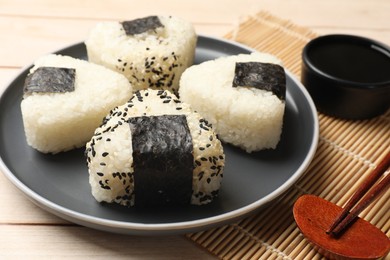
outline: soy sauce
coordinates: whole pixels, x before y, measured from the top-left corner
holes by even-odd
[[[360,44],[353,42],[330,42],[326,44],[312,46],[309,54],[310,60],[313,64],[317,68],[330,76],[340,79],[362,83],[374,83],[390,81],[390,53],[386,50],[379,46],[374,45]]]

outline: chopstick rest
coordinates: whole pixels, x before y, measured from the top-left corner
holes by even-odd
[[[363,219],[356,216],[384,192],[390,185],[390,174],[387,174],[380,182],[379,180],[386,172],[390,165],[390,151],[377,167],[368,175],[343,208],[319,197],[312,195],[304,195],[298,198],[293,207],[293,213],[296,224],[302,233],[314,246],[321,254],[332,259],[378,259],[387,255],[390,250],[390,238],[378,228]]]

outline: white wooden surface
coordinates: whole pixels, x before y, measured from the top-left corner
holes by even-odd
[[[192,22],[198,33],[216,36],[223,36],[247,16],[262,10],[267,11],[282,18],[290,20],[299,25],[307,27],[320,34],[337,33],[355,34],[373,38],[390,45],[390,1],[386,0],[218,0],[211,1],[201,0],[182,1],[178,0],[163,0],[159,1],[145,0],[140,1],[124,0],[59,0],[55,1],[43,0],[0,0],[0,90],[5,88],[11,79],[25,66],[33,62],[35,58],[79,41],[83,41],[91,28],[100,20],[119,20],[135,18],[153,14],[166,14],[180,16]],[[109,258],[143,259],[205,259],[213,257],[183,236],[155,237],[141,237],[110,234],[75,225],[54,216],[42,210],[29,201],[4,175],[0,173],[0,259],[13,259],[72,258],[83,259],[90,257],[105,259]]]

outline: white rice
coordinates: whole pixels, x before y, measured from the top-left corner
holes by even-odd
[[[132,96],[132,88],[130,84],[124,76],[103,67],[70,57],[58,55],[47,55],[37,60],[30,72],[34,71],[39,67],[55,67],[72,68],[76,69],[75,84],[75,90],[71,92],[59,93],[26,93],[21,103],[21,108],[25,132],[28,144],[39,151],[46,153],[56,153],[84,146],[87,141],[92,137],[94,131],[100,124],[105,115],[113,108],[118,105],[125,103]]]
[[[220,58],[190,67],[183,74],[180,83],[179,93],[181,100],[189,104],[212,124],[221,140],[239,147],[249,152],[270,148],[274,149],[278,144],[282,130],[285,102],[271,92],[254,88],[240,87],[232,88],[232,82],[234,77],[235,63],[240,62],[256,61],[266,63],[270,63],[281,64],[281,62],[272,55],[261,53],[253,53],[249,55],[239,55]]]
[[[99,64],[125,75],[132,85],[135,90],[139,90],[148,88],[159,89],[166,89],[176,93],[178,88],[179,80],[182,73],[188,66],[192,65],[194,57],[197,37],[194,29],[191,23],[176,17],[158,16],[164,27],[149,31],[136,35],[126,35],[120,22],[103,22],[99,23],[93,28],[85,42],[89,61]]]
[[[194,113],[187,104],[181,102],[172,94],[166,91],[146,90],[136,93],[128,103],[112,110],[105,120],[103,125],[97,129],[91,141],[87,143],[86,152],[89,171],[89,180],[92,190],[92,194],[98,202],[113,202],[128,206],[133,206],[135,202],[134,186],[132,146],[130,127],[127,121],[130,117],[167,115],[186,115],[188,126],[192,136],[194,164],[192,187],[193,191],[191,200],[191,204],[201,205],[211,202],[217,195],[223,176],[224,159],[223,147],[212,129],[198,113]],[[121,173],[119,177],[117,173]]]

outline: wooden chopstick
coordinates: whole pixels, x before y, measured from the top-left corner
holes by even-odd
[[[384,178],[364,196],[365,193],[374,185],[390,166],[390,151],[381,162],[363,182],[355,192],[344,207],[342,212],[336,217],[334,221],[330,226],[326,233],[331,235],[336,236],[340,235],[351,222],[356,218],[358,214],[362,211],[372,202],[384,191],[390,186],[390,173]],[[358,204],[353,208],[356,203]]]

